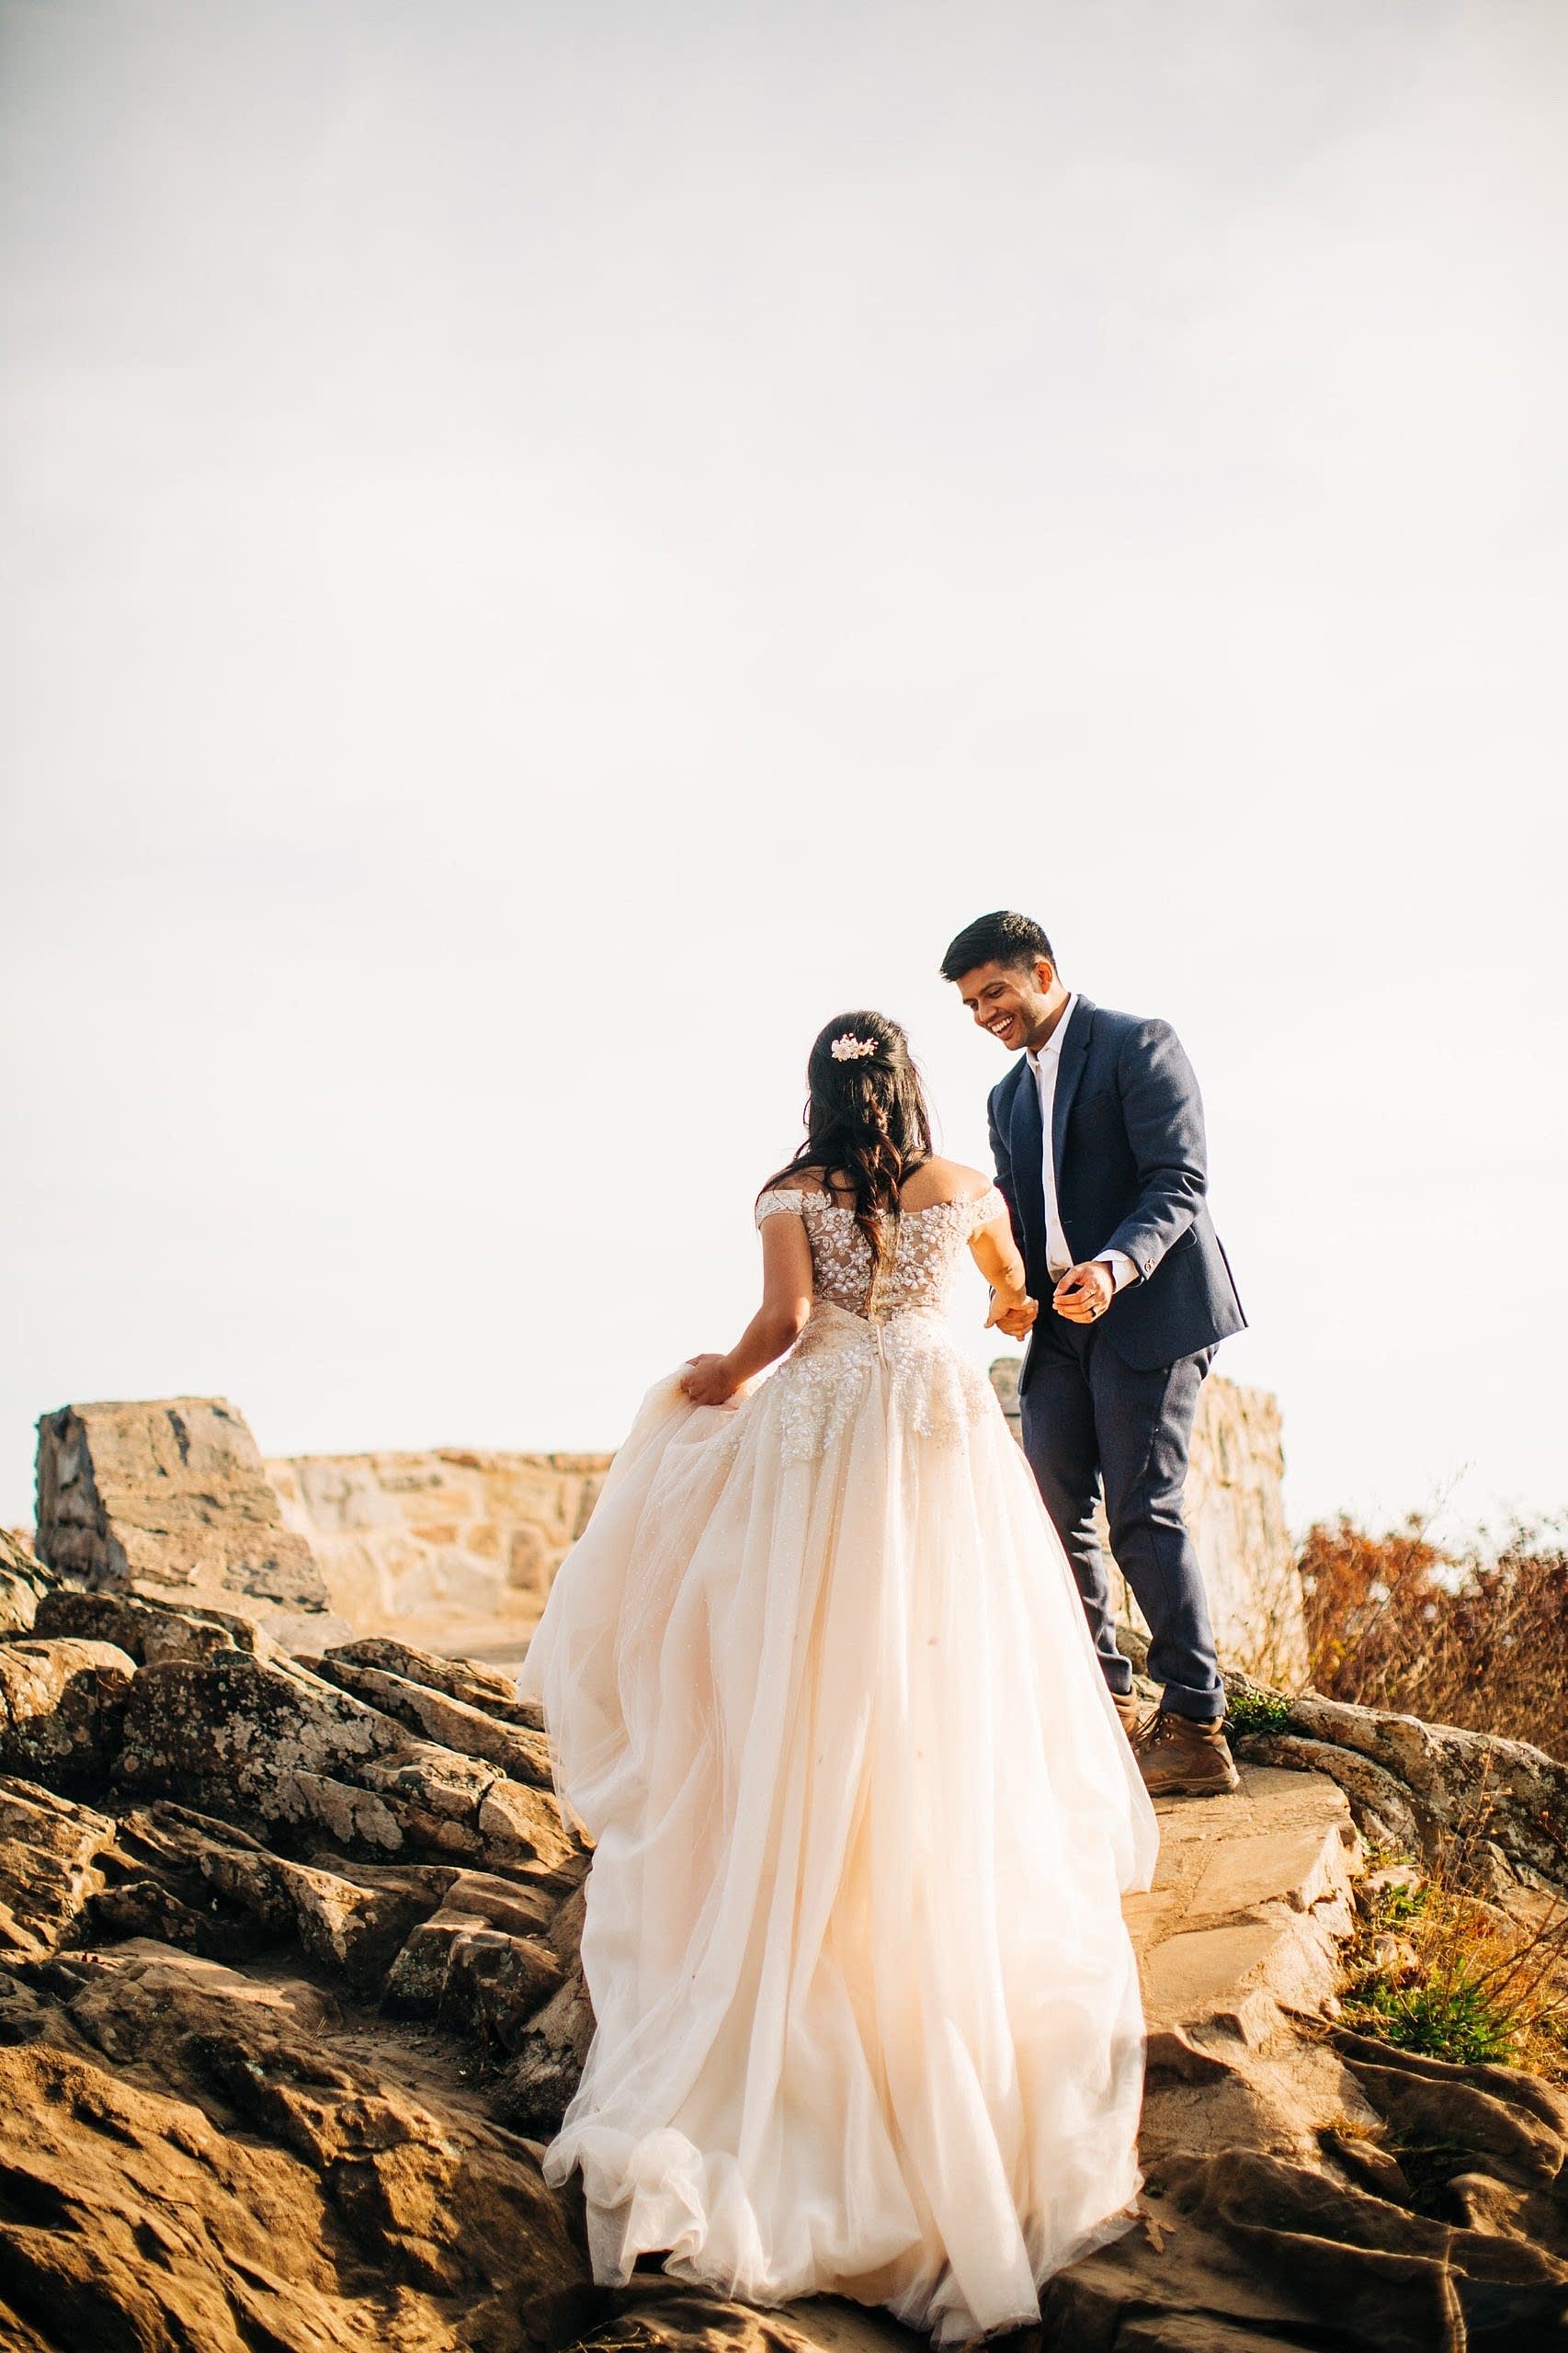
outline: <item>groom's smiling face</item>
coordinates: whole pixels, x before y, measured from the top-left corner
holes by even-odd
[[[1052,965],[1043,958],[1031,966],[1014,967],[991,961],[962,975],[956,984],[961,998],[979,1026],[990,1032],[1010,1052],[1042,1043],[1054,1026],[1063,995]]]

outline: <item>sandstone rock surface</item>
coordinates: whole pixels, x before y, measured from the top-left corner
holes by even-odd
[[[68,1405],[40,1419],[38,1458],[38,1552],[52,1569],[81,1586],[171,1601],[242,1608],[290,1645],[312,1635],[316,1643],[347,1638],[348,1629],[329,1619],[326,1589],[306,1542],[285,1528],[244,1417],[222,1399],[181,1399]]]
[[[314,1983],[282,1973],[260,1979],[134,1939],[61,1964],[28,2014],[6,2020],[11,2047],[0,2052],[0,2148],[7,2190],[0,2219],[0,2301],[38,2344],[78,2353],[117,2346],[222,2353],[328,2353],[329,2348],[479,2347],[533,2353],[524,2302],[549,2306],[583,2279],[583,2258],[528,2154],[465,2097],[456,2072],[384,2029],[373,2068],[358,2057],[344,2005]]]
[[[288,1838],[326,1837],[346,1852],[384,1859],[498,1859],[565,1890],[583,1873],[583,1851],[550,1793],[513,1781],[488,1761],[415,1734],[399,1720],[290,1663],[274,1664],[235,1649],[203,1660],[165,1659],[140,1670],[130,1694],[113,1779],[134,1793],[164,1796]]]
[[[1358,1823],[1372,1842],[1435,1860],[1444,1838],[1465,1836],[1489,1855],[1495,1883],[1505,1887],[1519,1881],[1568,1892],[1568,1766],[1528,1744],[1327,1699],[1310,1693],[1276,1694],[1282,1710],[1277,1724],[1240,1734],[1237,1752],[1259,1762],[1326,1774],[1344,1790]],[[1255,1690],[1247,1677],[1230,1677],[1233,1694]]]
[[[0,1638],[25,1631],[33,1625],[39,1602],[53,1582],[52,1573],[37,1561],[29,1542],[18,1533],[0,1528]]]
[[[578,1956],[588,1854],[559,1813],[537,1721],[486,1666],[373,1637],[291,1658],[241,1612],[129,1591],[83,1593],[58,1586],[0,1649],[18,1769],[0,1780],[0,2347],[51,2353],[564,2353],[598,2347],[915,2348],[921,2343],[885,2316],[828,2297],[763,2313],[644,2272],[613,2291],[592,2283],[578,2193],[548,2190],[538,2160],[577,2080],[594,2024]],[[1142,2225],[1049,2283],[1035,2344],[1085,2353],[1217,2353],[1383,2345],[1409,2353],[1568,2342],[1568,2100],[1514,2070],[1443,2068],[1346,2035],[1334,2021],[1337,1952],[1361,1851],[1352,1816],[1384,1819],[1353,1780],[1363,1767],[1398,1784],[1418,1831],[1495,1790],[1497,1870],[1534,1873],[1562,1770],[1534,1752],[1302,1699],[1273,1738],[1245,1741],[1240,1797],[1165,1804],[1156,1885],[1128,1903],[1150,2021]],[[1434,2191],[1411,2155],[1437,2143],[1449,2154]]]
[[[908,2340],[876,2315],[827,2299],[774,2315],[690,2292],[653,2274],[614,2292],[593,2286],[577,2198],[546,2189],[536,2142],[509,2128],[498,2069],[574,1974],[585,1854],[558,1828],[562,1854],[545,1859],[491,1829],[483,1870],[437,1860],[365,1861],[379,1841],[349,1815],[305,1858],[169,1798],[127,1797],[122,1750],[95,1806],[15,1777],[0,1779],[0,2345],[36,2353],[566,2353],[566,2347],[871,2348]],[[151,1665],[119,1653],[139,1690],[130,1736],[168,1779],[200,1779],[223,1808],[268,1822],[262,1784],[290,1772],[301,1749],[340,1775],[414,1763],[433,1814],[440,1790],[493,1794],[505,1777],[462,1750],[435,1751],[401,1722],[301,1669],[257,1656],[258,1645],[208,1652],[208,1622],[193,1619],[186,1649],[165,1624]],[[506,1712],[517,1708],[482,1667],[439,1661],[442,1679]],[[313,1834],[286,1808],[273,1837]]]
[[[61,1639],[19,1639],[0,1646],[0,1772],[24,1773],[51,1788],[97,1784],[105,1779],[119,1747],[121,1721],[135,1672],[134,1660],[108,1642],[68,1637]]]

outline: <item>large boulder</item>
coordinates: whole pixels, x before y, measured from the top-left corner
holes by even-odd
[[[67,1405],[40,1419],[38,1456],[38,1552],[43,1562],[78,1585],[188,1605],[243,1608],[290,1649],[348,1639],[349,1630],[331,1615],[325,1584],[303,1539],[285,1529],[251,1434],[242,1416],[222,1399],[180,1399]]]

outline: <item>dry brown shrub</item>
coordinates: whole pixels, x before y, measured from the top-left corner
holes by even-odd
[[[1313,1687],[1326,1697],[1528,1742],[1568,1762],[1568,1547],[1551,1532],[1518,1525],[1494,1553],[1478,1542],[1459,1552],[1431,1542],[1424,1521],[1414,1518],[1401,1529],[1374,1537],[1343,1518],[1312,1527],[1299,1555]]]

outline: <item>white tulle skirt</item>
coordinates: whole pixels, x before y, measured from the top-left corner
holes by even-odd
[[[596,2279],[621,2283],[642,2250],[667,2250],[666,2272],[762,2305],[825,2291],[880,2305],[947,2345],[1034,2319],[1043,2279],[1124,2228],[1135,2192],[1143,2048],[1138,1976],[1118,1896],[1149,1884],[1158,1844],[1154,1818],[1095,1659],[1071,1571],[990,1388],[926,1315],[881,1328],[822,1306],[783,1368],[737,1406],[694,1408],[671,1375],[647,1395],[584,1536],[559,1573],[518,1684],[545,1708],[560,1795],[595,1843],[582,1952],[597,2028],[582,2082],[543,2165],[552,2184],[581,2168]]]

